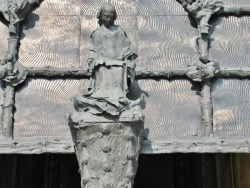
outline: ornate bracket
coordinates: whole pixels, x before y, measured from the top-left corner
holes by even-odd
[[[75,149],[80,170],[82,187],[133,187],[134,178],[137,170],[139,153],[140,153],[142,139],[143,121],[138,119],[133,121],[129,118],[118,121],[109,120],[100,116],[94,119],[91,114],[81,113],[75,112],[69,116],[69,125],[71,129],[72,137],[75,145]]]

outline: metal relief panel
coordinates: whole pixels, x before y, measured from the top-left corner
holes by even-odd
[[[185,67],[192,62],[197,60],[198,53],[196,47],[197,29],[191,26],[191,22],[189,18],[185,16],[146,16],[144,17],[139,17],[138,19],[139,29],[138,33],[139,37],[139,60],[137,66],[144,68],[156,68],[179,67]]]
[[[81,33],[80,50],[80,54],[81,58],[80,63],[82,67],[87,68],[87,61],[89,53],[89,51],[91,43],[91,39],[90,37],[93,31],[98,27],[99,27],[98,22],[96,16],[82,16],[81,19]],[[118,16],[117,21],[116,19],[115,24],[122,26],[131,42],[131,50],[135,51],[137,54],[137,43],[138,39],[137,30],[137,20],[135,16],[127,16],[129,17],[122,16]]]
[[[3,59],[5,55],[5,54],[7,51],[8,45],[7,47],[8,32],[8,27],[1,22],[0,23],[0,42],[1,40],[0,47],[0,59]]]
[[[84,15],[92,15],[96,16],[97,15],[97,11],[98,11],[102,4],[107,3],[110,1],[108,0],[80,0],[81,14]]]
[[[249,1],[247,0],[222,0],[223,4],[225,5],[229,5],[242,4],[242,2],[247,1]],[[247,2],[247,3],[248,3],[249,2]]]
[[[183,8],[180,3],[177,2],[177,0],[138,0],[138,4],[139,14],[142,15],[186,15],[188,14]]]
[[[21,44],[19,50],[19,62],[26,66],[32,66],[37,67],[46,66],[65,67],[80,66],[87,68],[86,62],[89,53],[90,35],[98,26],[96,15],[98,8],[108,0],[45,0],[38,9],[31,13],[22,25],[21,36]],[[193,21],[188,18],[187,14],[179,3],[173,0],[110,0],[117,7],[118,17],[116,23],[124,28],[132,44],[132,50],[138,52],[137,67],[144,68],[162,68],[185,67],[192,62],[196,61],[198,57],[196,38],[198,37],[197,30],[193,25]],[[197,86],[187,80],[176,80],[172,81],[162,80],[140,80],[131,87],[135,90],[129,95],[135,99],[139,96],[143,98],[141,105],[146,116],[145,125],[147,138],[152,141],[163,140],[174,138],[180,139],[197,138],[198,132],[201,127],[201,116],[200,96],[195,93],[201,89]],[[70,132],[65,120],[65,115],[73,109],[73,104],[69,99],[87,87],[87,80],[54,80],[28,79],[23,87],[16,92],[16,107],[14,131],[14,138],[30,140],[52,139],[71,140]],[[219,79],[214,83],[212,92],[214,109],[214,136],[220,138],[245,138],[250,136],[248,107],[249,101],[249,80],[225,80]],[[210,52],[210,59],[218,60],[222,67],[230,67],[249,66],[250,31],[250,17],[232,17],[226,18],[213,19],[212,38]],[[0,39],[2,39],[0,57],[3,57],[7,49],[8,28],[0,22]],[[225,0],[224,4],[246,4],[248,0]],[[0,105],[2,102],[3,96],[0,88]]]
[[[131,92],[128,97],[132,99],[137,99],[139,96],[142,99],[141,106],[143,110],[143,114],[145,115],[145,122],[144,124],[146,137],[151,141],[164,140],[174,138],[178,138],[183,139],[197,136],[199,128],[201,125],[201,110],[200,106],[199,97],[196,93],[200,90],[199,85],[194,85],[186,80],[175,80],[171,81],[163,80],[155,81],[157,80],[139,80],[130,88]]]
[[[117,10],[117,14],[120,15],[127,16],[132,15],[136,15],[138,12],[138,0],[111,0],[111,3],[115,6]]]
[[[244,5],[249,4],[249,0],[237,0],[237,4],[240,5]],[[234,4],[235,4],[235,3],[234,2]]]
[[[73,110],[73,104],[70,100],[75,94],[79,93],[80,81],[71,79],[64,80],[60,79],[56,80],[34,79],[28,79],[23,87],[17,90],[15,100],[16,98],[16,109],[14,127],[14,139],[31,140],[39,140],[48,139],[52,140],[56,139],[67,140],[71,140],[71,135],[66,120],[66,114]]]
[[[213,85],[212,94],[214,113],[214,133],[215,137],[224,138],[249,138],[250,134],[250,118],[249,114],[250,108],[249,103],[250,105],[250,83],[248,79],[244,80],[230,79],[231,80],[225,79],[218,79]]]
[[[62,15],[80,15],[80,11],[79,0],[43,0],[40,4],[39,8],[38,8],[34,11],[32,11],[36,14],[41,15]]]
[[[211,44],[210,55],[211,59],[218,60],[222,68],[223,67],[231,67],[248,66],[250,65],[249,61],[250,55],[249,56],[250,45],[249,40],[250,42],[250,37],[249,33],[250,29],[250,17],[229,17],[227,18],[223,17],[215,20],[213,24],[217,25],[216,26],[211,37],[213,38]]]
[[[21,39],[21,44],[19,50],[19,62],[25,66],[31,66],[38,67],[45,66],[66,67],[79,66],[80,55],[79,50],[80,28],[80,20],[78,16],[54,16],[40,15],[30,14],[29,16],[23,24],[22,28]]]

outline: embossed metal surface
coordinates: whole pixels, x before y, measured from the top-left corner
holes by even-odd
[[[80,67],[87,68],[86,61],[89,52],[90,36],[93,30],[97,27],[96,12],[101,5],[109,0],[43,0],[41,5],[32,12],[23,23],[20,37],[21,41],[19,52],[19,62],[26,66],[31,67],[53,66],[58,67]],[[184,68],[199,58],[196,40],[199,35],[196,23],[177,1],[171,0],[110,0],[117,8],[118,15],[117,24],[122,25],[133,45],[132,48],[138,53],[137,68],[159,69],[170,68]],[[206,92],[201,94],[201,86],[186,79],[168,80],[163,79],[157,80],[140,80],[132,86],[130,95],[132,99],[140,96],[145,100],[141,103],[145,116],[145,138],[150,142],[155,142],[157,146],[171,145],[170,139],[181,139],[183,144],[186,140],[200,140],[199,132],[204,124],[202,114],[201,105],[205,106],[210,99],[210,87],[207,87]],[[74,109],[70,98],[87,87],[87,80],[64,80],[28,79],[25,84],[18,87],[15,100],[16,108],[14,127],[14,138],[20,140],[52,140],[67,141],[71,140],[70,134],[64,118],[67,113]],[[213,133],[215,139],[244,139],[249,137],[248,105],[249,101],[248,90],[249,80],[232,79],[234,80],[220,79],[212,83],[213,121]],[[221,17],[216,16],[209,22],[211,26],[211,43],[209,47],[209,58],[218,61],[226,76],[226,67],[233,67],[239,76],[244,77],[244,67],[249,67],[249,16],[237,17],[233,16]],[[0,39],[4,42],[0,43],[1,50],[0,57],[4,56],[6,45],[7,27],[0,23]],[[223,0],[224,5],[240,5],[249,4],[249,0]],[[222,151],[234,151],[226,149],[231,147],[229,143]],[[203,152],[213,151],[205,148]],[[179,144],[179,148],[186,146]],[[215,151],[221,151],[220,147]]]
[[[249,67],[250,63],[249,64],[250,38],[249,32],[250,30],[250,17],[243,17],[239,18],[235,17],[222,17],[215,20],[212,24],[213,25],[212,30],[213,30],[211,36],[213,40],[212,41],[210,51],[210,55],[212,59],[217,59],[220,63],[221,67],[237,67],[242,66]]]
[[[79,17],[75,16],[70,16],[60,15],[50,16],[45,14],[41,14],[37,15],[33,13],[34,14],[30,14],[26,21],[23,23],[21,37],[21,42],[19,50],[19,62],[26,66],[31,66],[36,67],[47,66],[66,67],[79,66],[80,57],[79,50],[80,28],[80,21]]]
[[[171,81],[163,80],[155,81],[157,80],[139,80],[138,85],[134,84],[131,88],[131,97],[136,99],[139,95],[143,99],[141,105],[145,119],[144,127],[145,129],[145,138],[146,138],[152,141],[157,140],[162,140],[174,138],[178,138],[182,139],[194,137],[198,135],[199,129],[201,122],[201,109],[199,103],[199,97],[197,94],[200,90],[199,85],[192,85],[191,81],[183,80],[175,80]]]
[[[199,97],[196,93],[200,90],[198,86],[194,87],[188,80],[181,80],[170,81],[162,80],[158,81],[150,80],[141,80],[130,87],[130,91],[129,98],[133,99],[142,98],[141,106],[146,117],[145,122],[145,137],[150,140],[162,140],[172,138],[189,138],[197,136],[201,122],[201,114],[199,102]],[[65,115],[74,108],[70,99],[74,94],[86,91],[87,85],[88,84],[85,80],[80,86],[78,80],[55,80],[33,79],[29,79],[22,88],[17,91],[16,96],[16,105],[17,111],[15,115],[16,122],[15,120],[14,138],[27,140],[52,139],[71,140],[69,129],[66,123],[66,119]]]
[[[3,59],[5,55],[5,54],[7,51],[7,46],[8,48],[7,44],[8,32],[8,27],[1,22],[0,23],[0,41],[1,39],[0,47],[1,51],[0,49],[0,58]]]
[[[139,31],[138,29],[139,41],[138,40],[139,55],[137,65],[138,67],[149,68],[155,68],[178,67],[185,67],[191,62],[195,61],[197,58],[196,40],[197,36],[197,29],[190,25],[190,19],[185,16],[138,16],[138,23]]]
[[[164,16],[168,15],[172,16],[181,15],[187,15],[187,14],[184,10],[176,1],[170,0],[138,0],[138,4],[139,14],[142,15],[155,15],[153,16],[160,15],[164,15]]]
[[[222,139],[229,138],[233,139],[248,138],[250,134],[249,122],[250,122],[249,114],[250,92],[249,94],[250,88],[249,79],[238,80],[234,79],[229,80],[227,79],[219,79],[213,84],[212,97],[213,95],[214,119],[214,135],[217,137]]]
[[[80,81],[71,79],[63,80],[29,79],[28,79],[20,89],[16,93],[16,110],[15,117],[14,138],[18,139],[27,140],[53,140],[57,139],[66,140],[70,140],[71,136],[69,130],[66,120],[66,114],[73,110],[73,106],[70,99],[74,94],[79,92],[80,86]]]

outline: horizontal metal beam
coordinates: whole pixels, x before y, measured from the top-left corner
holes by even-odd
[[[28,68],[28,77],[33,77],[52,78],[87,78],[91,75],[90,74],[87,70],[88,69],[83,69],[78,67],[70,68],[63,68],[47,66],[45,67],[32,67]]]
[[[237,15],[235,16],[242,15],[250,15],[250,4],[242,5],[238,5],[234,4],[236,5],[224,5],[222,10],[221,10],[220,14],[225,15],[229,14],[230,15]]]
[[[220,69],[220,73],[216,75],[216,77],[221,78],[250,78],[250,67],[239,67],[237,68],[222,68]]]
[[[90,73],[86,70],[88,69],[76,68],[69,68],[47,67],[37,67],[35,68],[28,68],[28,77],[52,78],[90,78]],[[168,69],[164,68],[160,69],[136,69],[136,78],[139,79],[145,79],[149,78],[152,79],[156,79],[163,78],[161,79],[182,78],[188,78],[186,74],[188,70],[188,68],[183,67],[185,68],[175,68]],[[220,71],[215,77],[220,78],[250,78],[250,67],[239,67],[237,68],[221,68]]]
[[[214,153],[218,152],[225,153],[231,152],[244,153],[250,153],[250,139],[226,139],[204,138],[195,138],[193,139],[173,139],[161,141],[155,141],[143,140],[141,154],[173,153]],[[31,154],[54,153],[74,153],[74,147],[72,141],[48,140],[40,141],[28,141],[4,139],[5,140],[0,140],[0,154]]]
[[[85,69],[74,67],[76,68],[66,68],[52,67],[49,66],[45,67],[34,67],[28,68],[28,77],[33,77],[54,78],[86,78],[90,77],[90,73]],[[187,77],[186,74],[188,70],[187,68],[180,68],[176,69],[136,69],[136,77],[139,78],[164,78],[183,77]]]

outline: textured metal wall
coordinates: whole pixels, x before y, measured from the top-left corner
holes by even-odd
[[[19,60],[23,65],[36,67],[47,66],[65,67],[80,66],[87,68],[86,61],[89,51],[90,35],[97,26],[96,12],[102,3],[98,1],[65,1],[47,0],[42,2],[39,8],[32,12],[22,26],[21,41],[19,52]],[[184,67],[197,58],[196,42],[197,29],[190,24],[191,20],[187,16],[187,14],[177,2],[164,0],[159,2],[147,1],[113,1],[117,9],[118,15],[117,24],[122,25],[131,41],[133,50],[139,53],[137,64],[138,67],[151,68]],[[145,126],[147,139],[156,140],[163,140],[167,138],[185,138],[197,136],[199,127],[201,123],[201,115],[198,92],[200,89],[198,84],[192,91],[193,85],[190,81],[184,80],[166,81],[142,80],[133,86],[131,97],[143,97],[142,107],[146,116]],[[16,107],[14,131],[14,138],[24,140],[55,139],[70,140],[70,132],[65,120],[65,114],[74,108],[70,98],[79,92],[79,81],[75,80],[68,81],[56,80],[29,79],[16,92]],[[86,87],[86,84],[82,83],[82,88]]]
[[[196,137],[198,134],[199,128],[201,124],[201,112],[199,102],[199,97],[196,93],[200,91],[198,85],[193,86],[190,81],[184,80],[175,80],[171,81],[163,80],[139,80],[137,85],[136,83],[131,89],[131,97],[137,98],[141,96],[142,100],[141,105],[143,112],[145,116],[145,138],[146,138],[152,141],[163,141],[167,139],[171,139],[176,138],[182,139]]]
[[[213,97],[214,111],[214,132],[215,136],[223,139],[228,138],[236,138],[236,139],[249,137],[250,133],[250,129],[249,125],[250,119],[249,113],[250,105],[249,107],[250,99],[250,87],[249,80],[246,79],[242,80],[237,80],[233,79],[229,80],[223,79],[218,79],[214,84],[212,93]]]
[[[212,32],[211,36],[213,40],[212,39],[210,50],[210,55],[211,59],[218,60],[222,68],[223,67],[237,67],[241,66],[245,67],[249,67],[249,61],[250,37],[249,33],[250,29],[250,17],[220,17],[212,22],[213,27],[212,28]]]
[[[72,139],[66,121],[66,114],[73,110],[73,106],[70,98],[76,93],[80,92],[80,80],[70,80],[72,79],[63,80],[28,79],[20,89],[16,93],[16,109],[15,118],[14,135],[15,139],[28,140],[33,139],[38,140],[42,140],[46,139],[51,140],[57,139],[66,140]]]
[[[96,13],[99,7],[109,0],[44,0],[27,18],[22,25],[19,53],[19,62],[28,67],[52,66],[57,67],[80,67],[87,68],[86,61],[89,52],[90,38],[91,33],[98,26],[96,17]],[[110,0],[117,7],[118,17],[116,23],[124,27],[132,43],[132,49],[138,53],[137,68],[174,68],[185,67],[198,59],[198,50],[196,42],[198,35],[197,27],[194,21],[176,0]],[[175,139],[198,139],[199,131],[203,128],[200,98],[201,85],[184,79],[168,80],[138,80],[131,88],[130,97],[134,99],[140,96],[143,100],[141,104],[145,115],[145,138],[153,142]],[[63,141],[71,140],[70,132],[65,120],[65,115],[73,109],[73,104],[69,99],[87,88],[87,80],[61,79],[53,80],[29,78],[26,82],[18,87],[15,98],[16,108],[14,127],[14,140],[56,140]],[[212,94],[214,111],[214,125],[213,129],[215,137],[220,139],[235,138],[249,138],[248,103],[248,80],[234,80],[218,79],[213,82]],[[218,61],[222,67],[230,67],[249,66],[249,25],[250,17],[221,17],[211,21],[212,27],[210,51],[210,58]],[[0,44],[2,49],[6,48],[7,28],[0,23],[0,39],[5,42]],[[224,3],[228,5],[249,3],[248,0],[225,0]],[[1,49],[0,55],[5,55]]]

